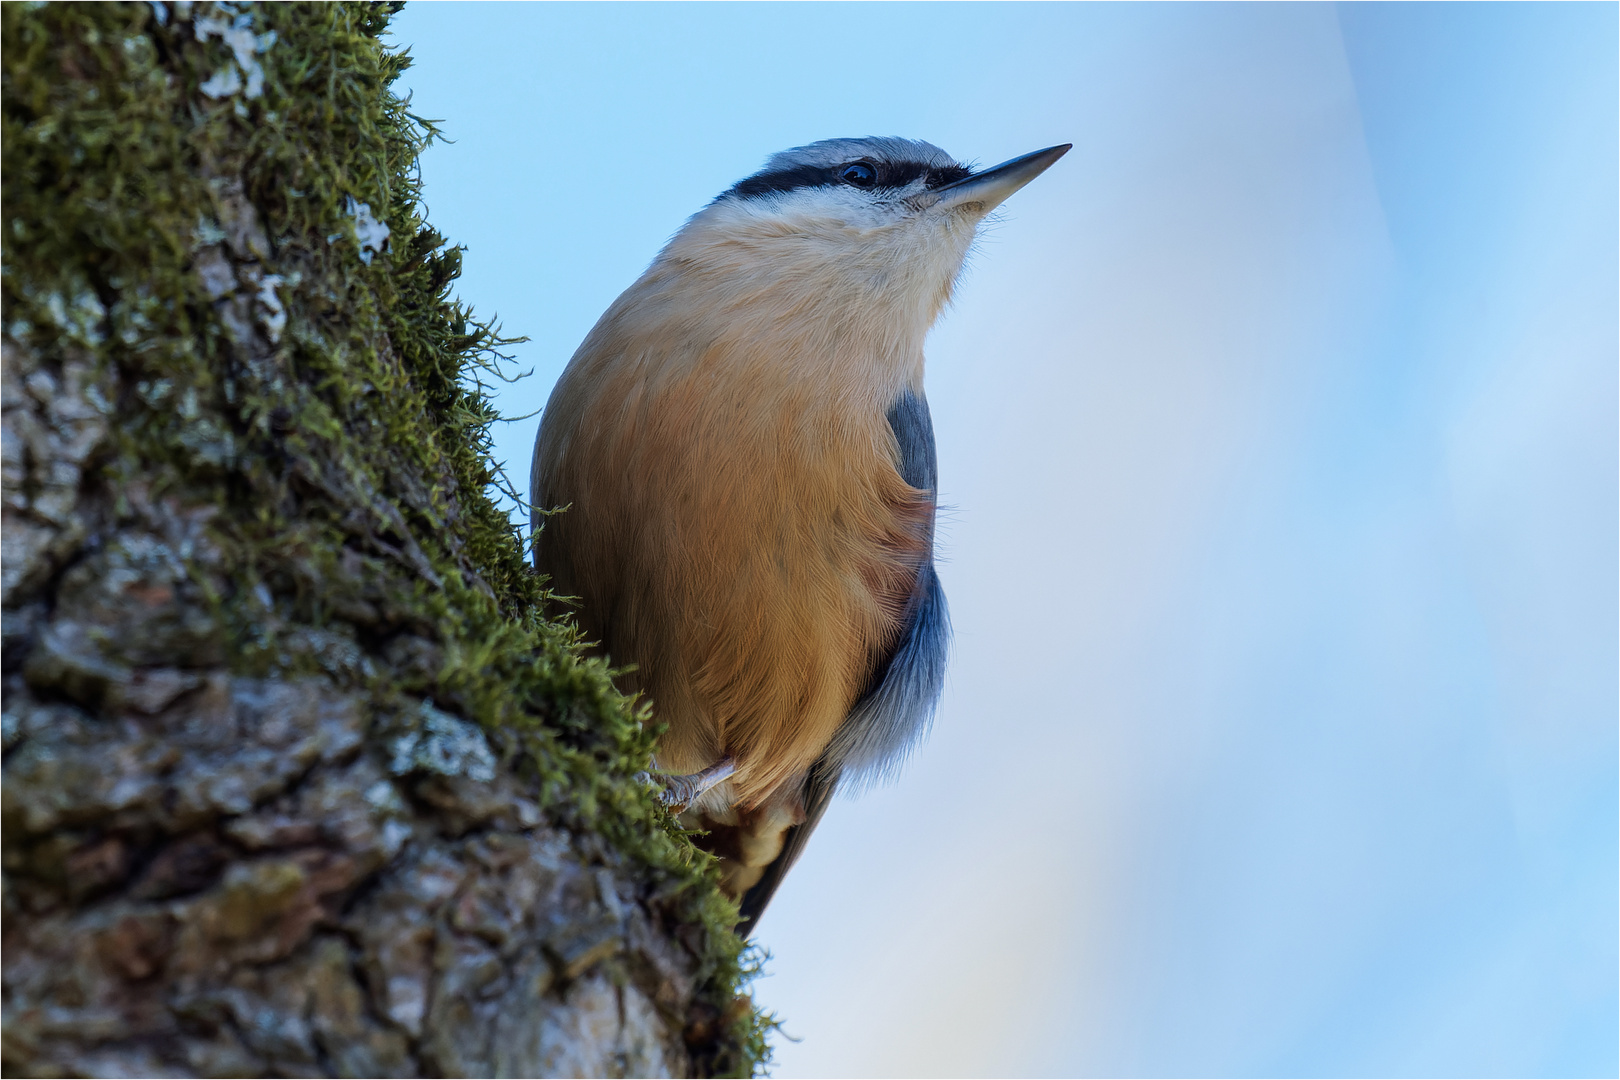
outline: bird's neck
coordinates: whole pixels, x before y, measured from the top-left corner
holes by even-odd
[[[643,325],[639,331],[728,367],[728,378],[744,377],[801,386],[843,409],[863,404],[885,410],[903,389],[922,390],[923,341],[949,297],[962,252],[907,248],[905,236],[884,237],[885,243],[855,232],[806,234],[766,223],[751,230],[685,230],[622,299],[625,316],[657,320],[662,326]]]

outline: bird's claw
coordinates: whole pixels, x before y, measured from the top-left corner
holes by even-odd
[[[673,813],[679,813],[712,787],[731,776],[737,770],[733,758],[727,757],[698,772],[681,775],[667,775],[656,778],[647,772],[637,773],[637,779],[652,786],[660,788],[659,801]]]

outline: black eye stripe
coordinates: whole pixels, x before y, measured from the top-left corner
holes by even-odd
[[[840,185],[845,183],[840,176],[854,161],[828,166],[801,166],[790,169],[761,172],[739,182],[723,194],[743,198],[753,198],[805,188]],[[926,187],[933,189],[972,175],[972,170],[959,165],[940,166],[914,162],[877,162],[861,158],[859,162],[875,170],[877,176],[872,188],[901,188],[926,175]]]
[[[973,174],[970,168],[958,165],[942,167],[935,167],[928,170],[927,187],[932,190],[957,181],[965,179]]]
[[[792,169],[762,172],[739,182],[726,193],[746,198],[810,187],[824,186],[837,183],[836,168],[801,166]]]

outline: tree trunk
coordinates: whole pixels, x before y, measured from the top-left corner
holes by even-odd
[[[583,659],[570,624],[553,620],[518,533],[489,498],[488,407],[476,377],[499,366],[500,339],[446,294],[461,259],[421,218],[414,161],[432,134],[388,89],[407,61],[379,45],[388,5],[10,4],[3,5],[4,151],[4,787],[4,1069],[8,1075],[747,1075],[762,1061],[769,1024],[740,992],[751,971],[710,868],[633,778],[648,760],[652,736],[599,662]]]

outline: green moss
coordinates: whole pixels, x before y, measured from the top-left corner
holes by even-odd
[[[126,508],[135,497],[217,508],[211,529],[221,556],[191,570],[241,672],[322,671],[370,692],[380,712],[401,712],[424,696],[485,726],[534,785],[553,820],[599,836],[652,880],[669,919],[696,934],[717,1033],[703,1066],[744,1076],[764,1064],[770,1020],[736,1003],[755,963],[731,930],[736,910],[716,889],[710,859],[686,842],[634,777],[653,748],[648,717],[616,691],[602,662],[584,657],[572,624],[548,618],[545,586],[528,565],[522,534],[488,495],[501,480],[488,452],[495,412],[479,380],[503,365],[501,335],[450,294],[462,256],[424,220],[416,158],[436,135],[389,88],[410,60],[380,44],[390,4],[3,4],[4,330],[48,365],[88,356],[115,393],[115,442],[97,461],[90,478]],[[386,244],[368,238],[361,203],[389,230]]]

